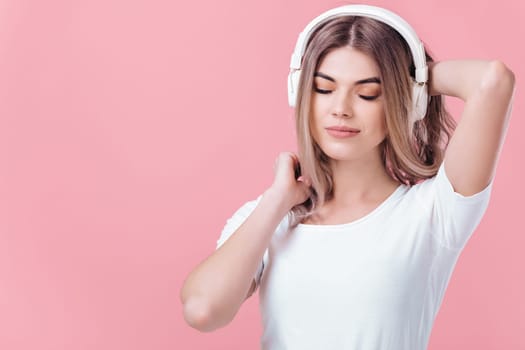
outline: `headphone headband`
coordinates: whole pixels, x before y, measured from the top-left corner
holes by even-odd
[[[291,69],[300,69],[302,60],[308,39],[315,30],[319,24],[330,18],[348,15],[367,17],[377,20],[386,24],[395,29],[405,39],[411,50],[415,66],[415,80],[419,83],[425,83],[428,78],[428,69],[426,63],[425,51],[423,43],[419,39],[413,28],[402,18],[396,14],[383,8],[366,5],[347,5],[329,10],[323,13],[311,21],[307,26],[300,34],[293,54],[292,54],[290,66]]]
[[[309,38],[319,25],[328,19],[347,15],[352,16],[359,16],[371,18],[384,23],[396,30],[405,40],[410,48],[415,67],[414,106],[414,116],[415,120],[422,119],[426,113],[427,101],[426,83],[428,79],[428,68],[426,62],[426,58],[424,45],[418,37],[414,29],[402,18],[398,15],[386,9],[374,6],[366,5],[346,5],[326,11],[312,20],[300,34],[296,44],[295,49],[291,57],[290,68],[290,72],[288,80],[288,94],[290,106],[294,107],[296,98],[302,61],[306,46]]]

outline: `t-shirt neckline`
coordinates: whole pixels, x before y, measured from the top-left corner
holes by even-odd
[[[387,207],[390,203],[394,201],[401,196],[404,191],[408,186],[401,183],[388,197],[375,208],[372,211],[357,219],[347,223],[337,224],[328,224],[324,225],[314,224],[307,224],[299,223],[296,228],[311,230],[341,229],[350,227],[356,225],[373,217],[377,215]]]

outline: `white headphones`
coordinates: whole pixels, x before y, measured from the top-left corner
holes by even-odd
[[[383,8],[366,5],[346,5],[326,11],[310,22],[300,34],[293,53],[291,57],[290,70],[288,78],[288,100],[291,107],[295,107],[297,95],[297,91],[301,72],[301,64],[308,39],[318,26],[327,19],[348,15],[368,17],[384,23],[395,29],[405,40],[410,48],[414,62],[415,68],[415,80],[413,83],[412,97],[414,102],[411,119],[415,121],[423,119],[426,113],[428,102],[427,79],[428,81],[428,68],[426,64],[426,59],[424,46],[413,29],[406,21],[396,14]]]

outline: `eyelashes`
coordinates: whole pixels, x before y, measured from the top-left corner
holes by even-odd
[[[314,91],[321,94],[327,94],[331,92],[331,90],[325,90],[317,88],[314,88]]]
[[[369,101],[377,99],[380,96],[373,96],[363,95],[359,95],[359,97],[365,100]],[[316,93],[323,94],[329,94],[333,91],[331,90],[320,89],[318,88],[314,88],[314,90]]]
[[[369,96],[359,95],[362,99],[367,100],[369,101],[374,100],[378,98],[378,96]]]

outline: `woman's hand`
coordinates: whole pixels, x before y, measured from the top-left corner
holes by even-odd
[[[274,181],[269,190],[272,191],[281,197],[284,201],[289,209],[306,201],[311,194],[311,183],[308,179],[301,175],[296,179],[295,174],[295,170],[299,165],[299,160],[297,155],[291,152],[281,152],[275,161],[274,168]]]

